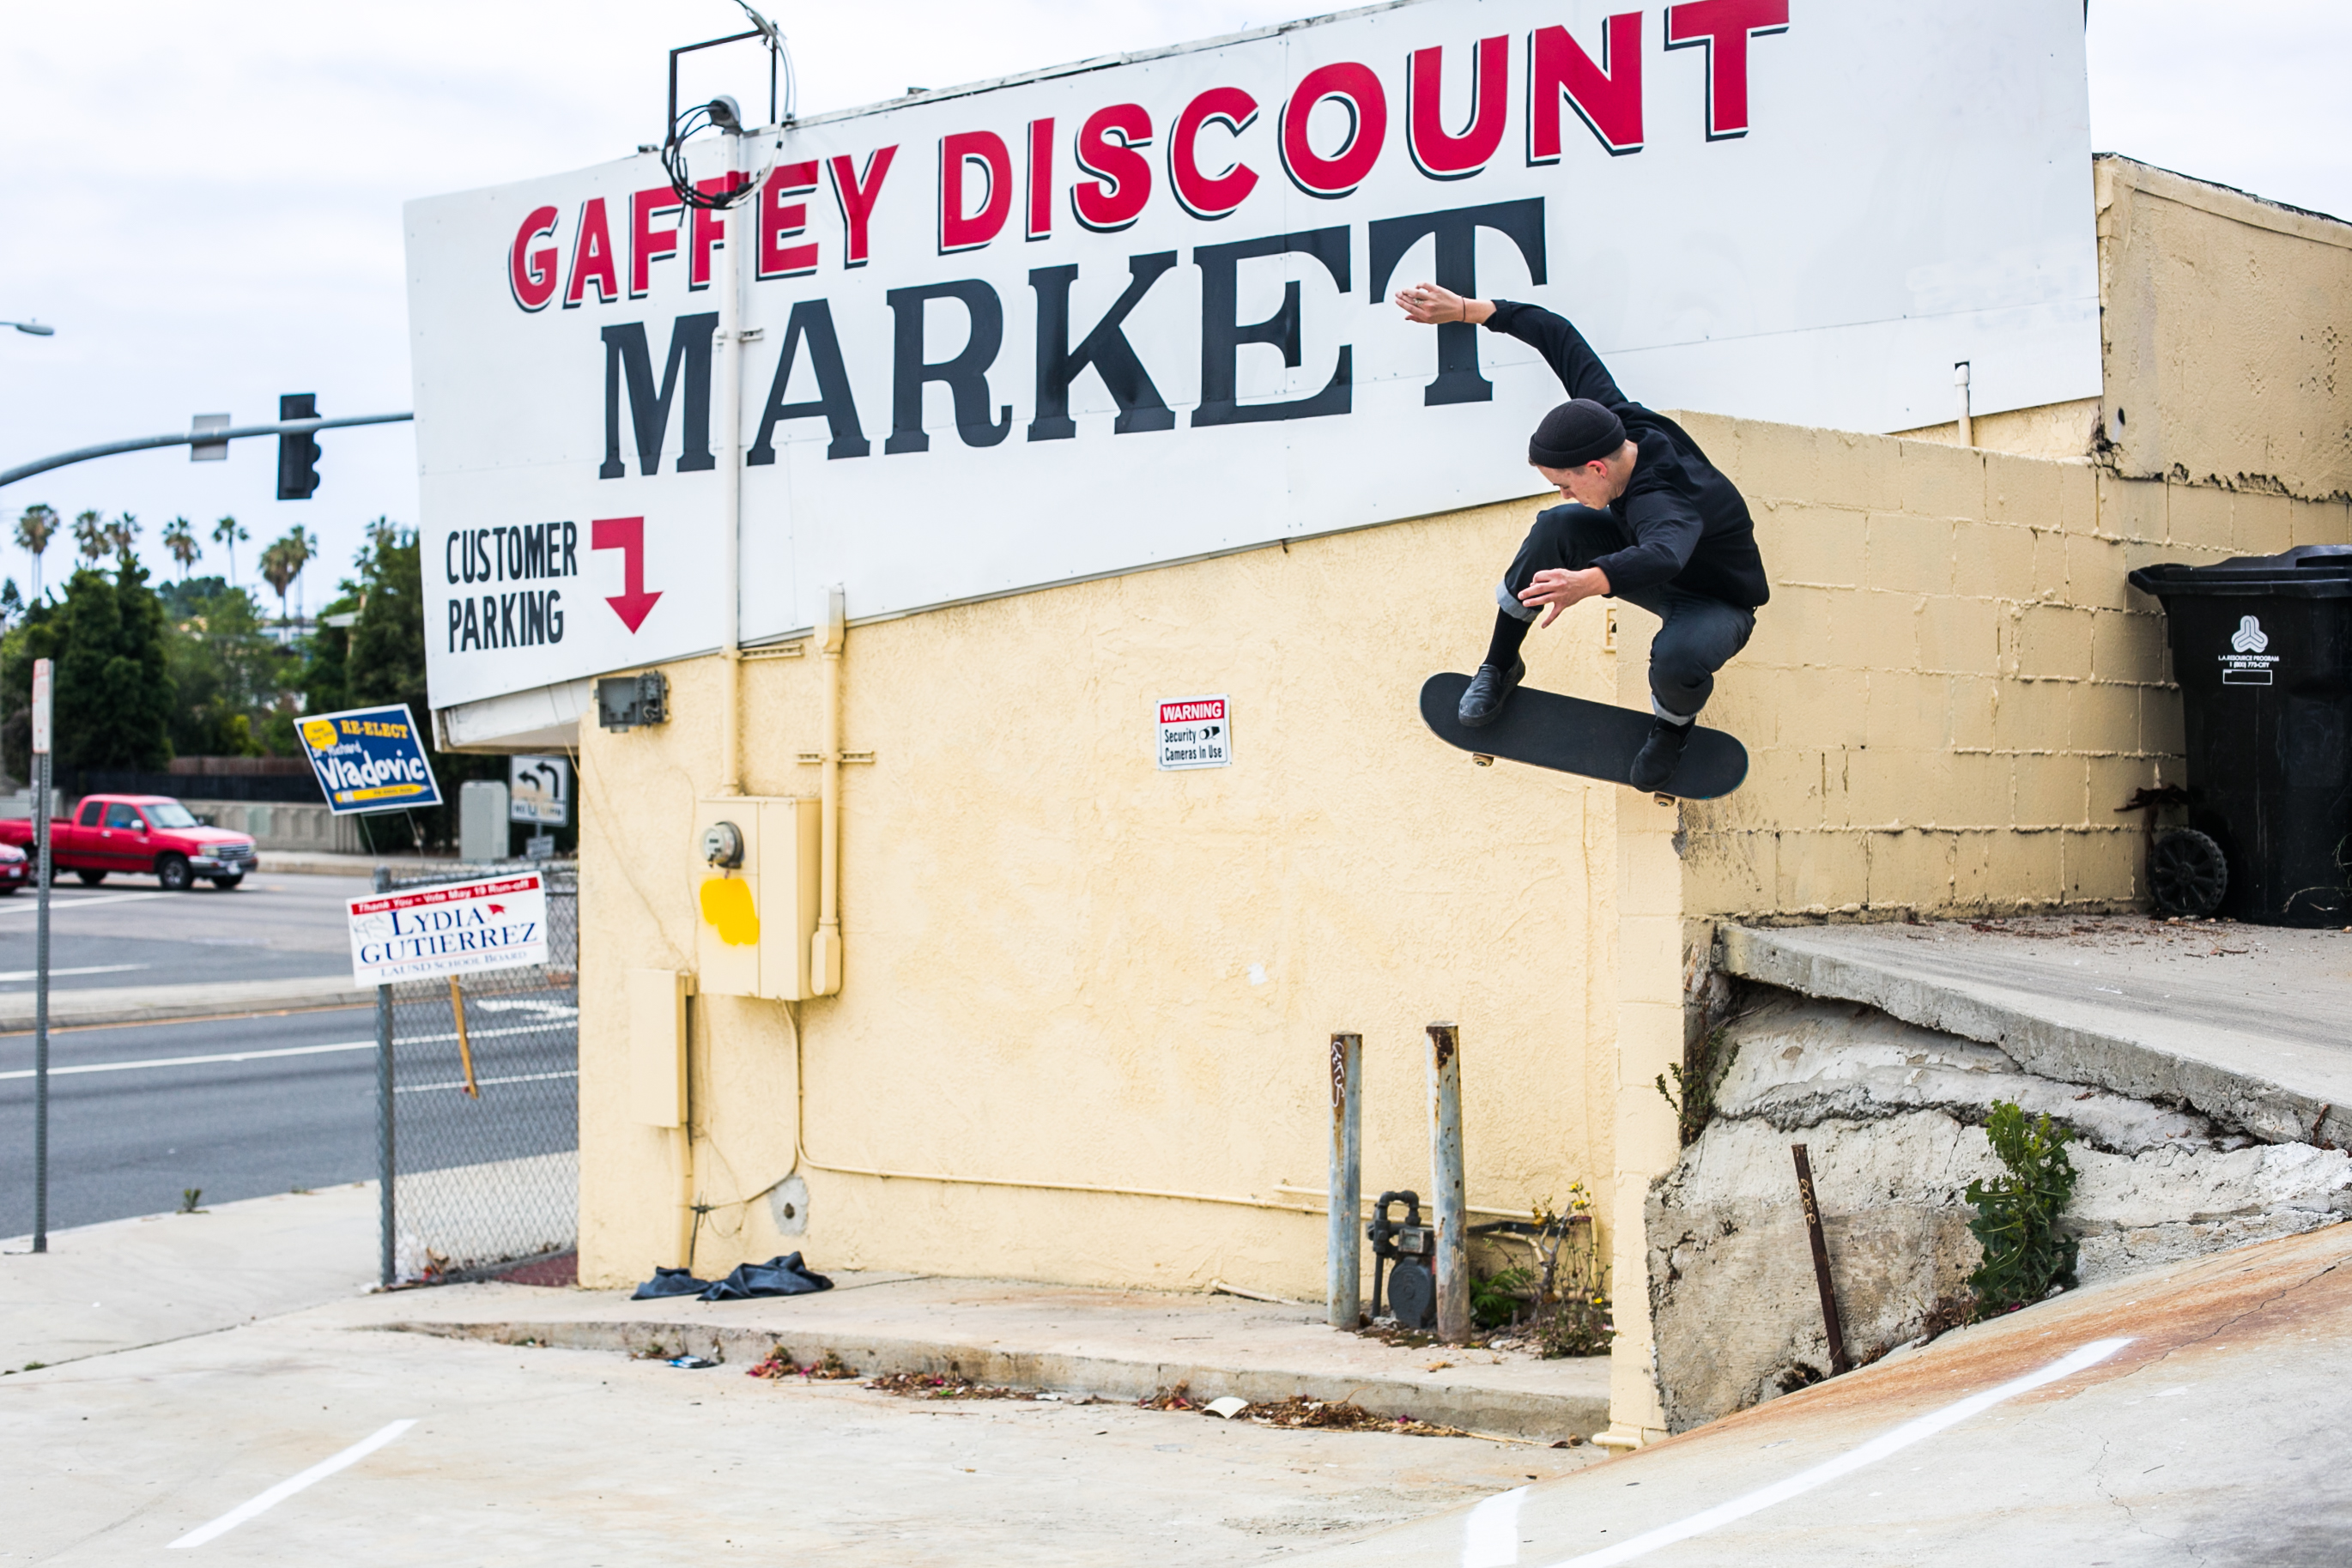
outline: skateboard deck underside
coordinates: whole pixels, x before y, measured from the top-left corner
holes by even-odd
[[[1442,672],[1428,678],[1421,691],[1420,706],[1425,724],[1442,739],[1462,750],[1626,785],[1633,759],[1649,733],[1653,717],[1646,713],[1523,686],[1511,693],[1499,717],[1488,727],[1463,727],[1456,715],[1469,675]],[[1674,774],[1658,792],[1685,799],[1711,799],[1732,792],[1744,781],[1749,761],[1742,743],[1727,732],[1697,726]]]

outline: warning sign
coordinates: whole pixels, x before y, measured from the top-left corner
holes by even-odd
[[[1161,771],[1230,766],[1232,756],[1227,697],[1221,695],[1170,700],[1158,705],[1157,730],[1158,767]]]

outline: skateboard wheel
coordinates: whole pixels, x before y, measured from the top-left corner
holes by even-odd
[[[1653,800],[1661,806],[1671,807],[1678,805],[1678,798],[1664,792],[1655,792]]]
[[[1491,755],[1474,753],[1470,755],[1474,765],[1480,767],[1491,767],[1495,759]]]

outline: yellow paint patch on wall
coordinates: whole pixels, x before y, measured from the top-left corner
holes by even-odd
[[[753,897],[747,883],[731,878],[713,877],[702,883],[698,897],[703,920],[716,928],[723,943],[739,946],[754,945],[760,940],[761,924]]]

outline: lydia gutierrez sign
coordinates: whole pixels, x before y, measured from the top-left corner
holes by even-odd
[[[1529,350],[1464,324],[1416,328],[1386,300],[1412,281],[1542,302],[1574,319],[1642,402],[1856,429],[1901,429],[1949,418],[1953,362],[1970,360],[1979,413],[2096,395],[2101,384],[2081,18],[2044,0],[1926,0],[1896,18],[1862,0],[1701,0],[1637,8],[1567,0],[1421,0],[911,99],[689,148],[701,189],[751,188],[743,205],[718,213],[681,204],[652,156],[408,205],[406,230],[436,706],[709,650],[721,622],[722,465],[740,463],[743,635],[755,640],[810,625],[820,584],[843,582],[855,617],[892,613],[1525,495],[1524,435],[1559,389]],[[740,385],[726,386],[719,332],[731,246],[741,302]]]

